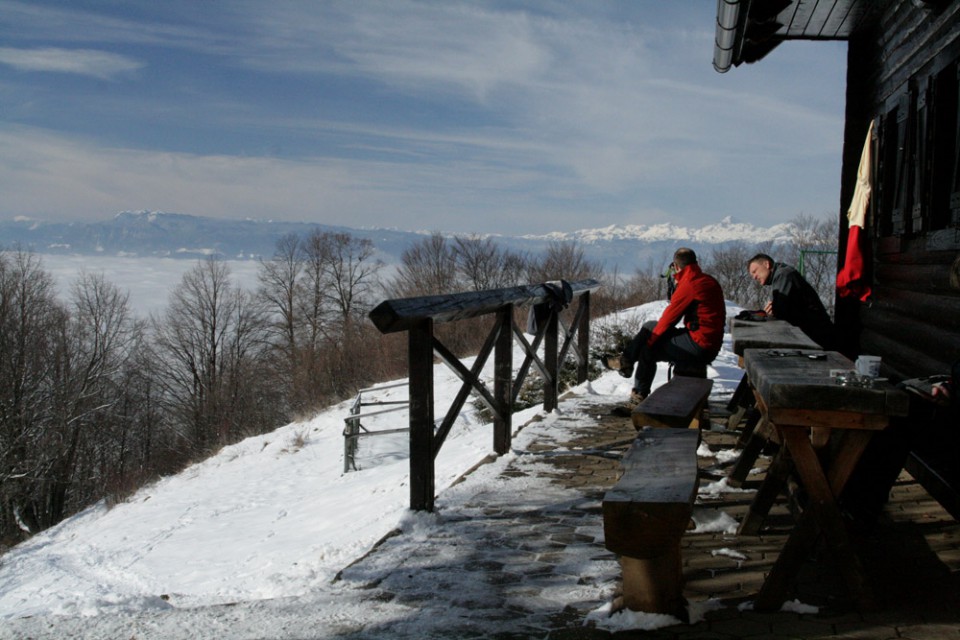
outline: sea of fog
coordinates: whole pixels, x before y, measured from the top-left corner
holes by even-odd
[[[102,273],[106,279],[129,293],[131,309],[138,315],[143,316],[161,312],[166,308],[170,293],[180,282],[184,274],[197,265],[197,260],[145,257],[92,256],[41,254],[40,258],[43,266],[55,279],[61,298],[67,299],[72,284],[81,272]],[[231,276],[242,288],[252,291],[257,288],[257,271],[259,264],[257,260],[227,260]]]

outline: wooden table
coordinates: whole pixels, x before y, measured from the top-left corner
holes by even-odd
[[[728,405],[728,428],[732,430],[743,420],[744,425],[736,447],[742,450],[741,455],[728,472],[727,477],[730,486],[741,487],[757,458],[773,434],[766,424],[762,423],[762,416],[755,408],[755,399],[746,374],[744,374]],[[734,353],[739,356],[739,363],[742,368],[744,351],[749,348],[761,348],[785,350],[816,350],[822,348],[798,328],[784,320],[749,321],[733,318],[729,321]]]
[[[753,348],[803,349],[821,349],[820,345],[814,341],[797,327],[783,320],[768,320],[761,322],[738,320],[734,318],[730,320],[730,327],[732,338],[732,346],[734,353],[742,358],[745,350]]]
[[[822,533],[850,592],[861,609],[872,608],[872,598],[862,575],[860,563],[841,519],[837,500],[873,433],[887,427],[890,417],[906,415],[908,408],[908,394],[884,382],[873,388],[841,386],[829,376],[830,369],[852,369],[854,364],[840,353],[803,350],[796,352],[773,349],[745,349],[744,357],[747,374],[764,418],[776,431],[783,446],[771,466],[780,465],[795,473],[807,496],[804,511],[763,585],[755,603],[756,610],[776,610],[782,605],[790,582]],[[743,522],[765,517],[770,505],[762,502],[770,497],[769,487],[763,486]],[[775,474],[769,474],[763,485],[779,482]]]

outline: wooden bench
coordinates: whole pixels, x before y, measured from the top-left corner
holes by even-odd
[[[703,363],[671,362],[669,366],[668,375],[668,380],[676,376],[683,376],[701,378],[707,378],[707,365]]]
[[[622,460],[622,474],[617,484],[606,493],[603,502],[603,517],[606,548],[620,555],[623,580],[623,605],[631,610],[674,615],[684,619],[680,540],[690,521],[699,483],[696,451],[700,440],[700,431],[655,429],[642,429]]]
[[[692,426],[699,426],[699,416],[708,399],[713,384],[712,380],[678,375],[673,377],[665,384],[657,388],[643,401],[634,408],[631,414],[632,422],[637,429],[647,426],[660,427],[685,428]]]

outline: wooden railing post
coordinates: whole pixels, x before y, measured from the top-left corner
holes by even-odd
[[[587,381],[589,373],[590,302],[591,294],[588,290],[579,297],[579,309],[580,315],[579,324],[577,330],[577,346],[580,357],[578,362],[577,377],[578,385]]]
[[[548,412],[555,410],[558,406],[559,370],[558,345],[559,329],[559,315],[557,311],[552,311],[549,318],[547,327],[544,337],[544,365],[547,371],[547,379],[544,385],[544,410]]]
[[[497,337],[494,356],[494,394],[499,412],[494,419],[494,450],[500,456],[510,451],[512,437],[512,400],[513,372],[512,359],[513,351],[512,328],[514,306],[510,304],[497,312],[496,320],[499,333]]]
[[[434,458],[433,451],[434,421],[433,346],[433,321],[427,318],[409,330],[409,407],[410,469],[410,509],[432,511],[434,504]]]

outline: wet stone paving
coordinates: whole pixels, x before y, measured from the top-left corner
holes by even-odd
[[[421,515],[432,524],[419,531],[415,521],[380,544],[392,546],[389,556],[406,558],[399,566],[381,566],[376,549],[344,573],[344,580],[365,585],[371,606],[382,603],[409,608],[411,615],[379,628],[369,628],[343,637],[548,638],[684,638],[960,638],[960,526],[905,472],[900,476],[878,529],[859,540],[866,572],[879,604],[878,611],[856,612],[826,551],[818,552],[804,566],[791,595],[798,607],[774,613],[753,612],[749,607],[795,522],[782,499],[773,507],[759,536],[737,536],[728,529],[711,532],[688,531],[682,541],[684,593],[695,619],[692,623],[676,621],[652,630],[612,630],[602,622],[618,598],[620,568],[616,556],[604,547],[601,506],[604,493],[619,477],[619,459],[636,434],[629,418],[612,416],[610,406],[586,405],[581,412],[556,418],[547,437],[537,438],[497,470],[497,483],[466,482],[444,491],[456,497],[447,506],[440,499],[435,513]],[[727,430],[721,407],[711,406],[715,420],[703,432],[700,455],[701,488],[694,514],[723,514],[738,522],[746,512],[768,459],[762,457],[741,492],[709,491],[723,475],[731,456],[709,457],[705,453],[732,451],[738,434]],[[491,474],[493,465],[479,465],[470,475]],[[480,487],[465,497],[455,492],[469,484]],[[449,621],[442,629],[430,622],[441,617]],[[456,626],[449,626],[450,612],[455,611]]]

